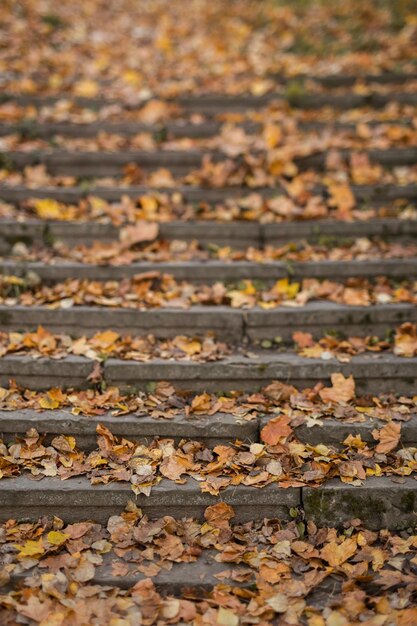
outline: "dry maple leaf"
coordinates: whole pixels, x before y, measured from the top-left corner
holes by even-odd
[[[400,440],[401,434],[401,422],[397,422],[391,421],[379,430],[373,430],[372,434],[375,440],[379,441],[375,449],[377,453],[386,453],[390,452],[396,448]]]
[[[231,520],[235,515],[234,509],[228,504],[224,502],[220,502],[206,508],[204,516],[208,523],[212,526],[219,528],[223,528],[228,527],[230,518]]]
[[[125,227],[120,230],[119,238],[124,247],[128,248],[138,243],[155,240],[158,236],[159,228],[158,224],[154,222],[139,221],[134,225],[130,225]]]
[[[320,557],[327,561],[331,567],[338,567],[355,554],[357,546],[357,538],[349,537],[340,543],[336,541],[332,541],[325,545],[320,553]]]
[[[319,395],[324,402],[343,403],[347,403],[355,397],[355,383],[351,374],[347,379],[340,373],[335,372],[331,376],[332,388],[324,388],[319,391]]]
[[[394,341],[394,353],[399,356],[412,357],[417,354],[417,334],[416,325],[409,323],[402,324],[397,330]]]
[[[265,425],[261,431],[261,440],[270,445],[276,445],[281,441],[286,439],[293,431],[293,430],[289,424],[291,420],[290,416],[282,415],[272,419]]]

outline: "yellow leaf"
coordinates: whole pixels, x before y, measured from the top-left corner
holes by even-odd
[[[28,557],[33,557],[40,556],[45,552],[41,539],[37,540],[38,541],[33,540],[29,540],[21,546],[17,544],[13,546],[19,550],[19,558]]]
[[[98,84],[92,80],[86,79],[77,83],[75,86],[74,92],[76,96],[88,98],[96,96],[98,94],[99,88]]]
[[[111,330],[107,330],[97,334],[91,339],[91,343],[93,347],[102,351],[110,351],[120,336],[119,334]]]
[[[47,536],[47,539],[48,543],[52,545],[59,546],[65,543],[70,537],[70,535],[57,531],[50,531]]]
[[[42,408],[47,409],[55,409],[59,407],[66,399],[66,395],[61,390],[56,388],[52,388],[42,397],[40,398],[39,403]]]
[[[39,217],[43,219],[58,219],[60,220],[65,219],[65,206],[55,200],[51,199],[36,199],[33,203],[35,209]]]
[[[277,293],[281,295],[286,296],[290,299],[295,298],[298,293],[300,286],[300,284],[296,282],[292,283],[289,282],[288,278],[284,278],[277,281],[273,289]]]
[[[264,140],[266,144],[267,148],[271,149],[277,146],[280,142],[282,137],[282,133],[280,127],[275,124],[266,124],[263,133]]]
[[[200,353],[202,348],[201,343],[197,339],[193,339],[181,336],[177,336],[173,341],[173,344],[178,348],[185,353],[190,356]]]
[[[223,607],[219,607],[217,615],[217,623],[222,626],[238,626],[239,622],[239,617],[231,610]]]
[[[122,77],[125,82],[131,85],[136,86],[140,85],[142,81],[142,78],[140,74],[134,70],[128,69],[123,72]]]
[[[266,600],[267,604],[277,613],[283,613],[288,610],[289,603],[288,596],[283,593],[278,593]]]

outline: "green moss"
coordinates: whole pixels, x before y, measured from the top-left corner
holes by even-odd
[[[11,246],[21,242],[26,244],[27,245],[31,245],[33,242],[33,238],[29,236],[23,235],[11,235],[4,238],[7,243]]]
[[[401,497],[400,504],[401,510],[405,513],[411,513],[415,511],[417,507],[415,496],[416,495],[412,492],[406,492],[408,493],[404,493]]]
[[[7,311],[1,311],[0,314],[0,325],[8,325],[9,322],[11,318],[11,314]]]

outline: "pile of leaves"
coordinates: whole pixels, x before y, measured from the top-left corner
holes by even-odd
[[[279,189],[287,183],[295,180],[308,181],[310,188],[321,187],[329,183],[338,186],[342,181],[344,190],[352,185],[402,185],[415,184],[417,180],[417,168],[416,164],[386,167],[378,163],[373,163],[366,152],[352,152],[347,155],[337,150],[330,151],[323,165],[325,171],[312,167],[300,173],[299,166],[284,153],[276,150],[268,154],[260,153],[247,153],[237,158],[223,158],[219,160],[206,155],[200,167],[183,175],[175,175],[165,167],[146,171],[133,161],[120,169],[120,173],[113,176],[84,179],[82,166],[77,177],[73,175],[51,175],[44,165],[27,165],[21,171],[13,168],[12,162],[6,168],[0,169],[0,184],[10,187],[25,186],[34,188],[45,187],[72,187],[84,180],[84,190],[94,192],[95,187],[118,187],[122,195],[124,187],[141,185],[163,190],[185,185],[219,189],[226,187],[242,188],[256,191],[263,188]]]
[[[286,193],[270,198],[265,198],[254,190],[251,194],[242,192],[242,197],[224,199],[223,203],[210,204],[203,202],[192,204],[185,202],[180,192],[165,193],[161,190],[133,199],[122,193],[120,202],[110,203],[101,198],[91,195],[75,204],[68,204],[48,198],[29,199],[18,206],[0,202],[0,217],[8,219],[17,218],[21,221],[36,218],[41,220],[110,222],[117,226],[130,222],[138,226],[145,221],[154,223],[179,220],[188,221],[197,220],[227,222],[238,220],[266,223],[301,220],[331,219],[364,221],[378,217],[399,217],[403,219],[415,219],[416,215],[414,208],[405,201],[398,201],[375,207],[362,207],[357,205],[354,195],[348,184],[332,182],[328,185],[328,197],[310,189],[311,185],[301,174],[283,188]],[[45,166],[34,166],[40,169]]]
[[[40,326],[35,332],[0,332],[0,358],[10,354],[21,355],[29,355],[34,358],[45,357],[61,360],[69,355],[83,356],[96,361],[103,361],[110,357],[119,359],[145,362],[155,358],[161,359],[178,360],[188,359],[205,362],[220,360],[232,353],[232,346],[215,340],[213,336],[208,334],[203,338],[179,335],[169,339],[157,339],[154,335],[124,336],[110,329],[97,333],[91,337],[83,336],[75,339],[67,335],[53,333]],[[376,336],[338,338],[333,335],[326,335],[315,343],[312,334],[297,330],[293,335],[297,351],[302,357],[329,359],[336,357],[340,362],[348,362],[352,356],[368,352],[379,352],[391,350],[399,356],[412,357],[417,355],[417,330],[415,324],[405,323],[393,331],[391,339],[380,339]],[[251,358],[256,358],[257,354],[239,346],[238,351]],[[270,348],[268,341],[263,341],[260,346]]]
[[[209,448],[202,442],[183,440],[178,444],[169,439],[157,439],[147,445],[116,437],[102,424],[97,425],[97,448],[88,453],[77,449],[75,437],[62,435],[53,438],[48,446],[33,427],[23,438],[17,437],[17,443],[0,444],[0,478],[9,478],[24,473],[39,479],[46,476],[65,480],[75,476],[87,476],[92,485],[105,484],[116,481],[129,482],[135,494],[150,495],[152,488],[164,478],[182,484],[191,478],[198,482],[202,491],[216,496],[227,487],[242,485],[262,488],[274,483],[281,488],[312,486],[317,487],[332,478],[338,477],[343,482],[359,487],[369,477],[386,475],[400,478],[417,472],[417,447],[402,448],[396,452],[401,437],[401,423],[392,421],[371,433],[378,443],[373,446],[363,441],[359,435],[349,435],[343,443],[345,447],[341,452],[330,445],[322,444],[315,445],[303,443],[296,438],[288,416],[279,415],[270,420],[261,431],[261,443],[245,443],[238,441]],[[320,393],[326,397],[324,388]]]
[[[234,512],[231,506],[220,502],[205,509],[204,521],[189,519],[177,520],[169,516],[151,521],[131,502],[121,515],[111,517],[106,526],[82,521],[68,525],[58,518],[22,523],[12,520],[0,526],[0,558],[3,563],[1,581],[4,585],[18,575],[22,580],[14,591],[0,595],[0,618],[5,626],[28,623],[80,626],[87,624],[101,626],[105,615],[106,622],[123,626],[188,623],[202,625],[237,626],[241,624],[299,624],[301,619],[310,626],[331,626],[368,624],[411,626],[417,619],[416,597],[417,577],[417,535],[410,533],[373,532],[363,528],[358,519],[342,529],[319,528],[298,518],[294,509],[294,521],[265,520],[261,522],[233,523]],[[160,572],[174,572],[178,564],[217,564],[213,589],[205,593],[185,589],[182,594],[163,596],[155,587]],[[101,573],[107,565],[115,584],[128,576],[132,583],[128,590],[100,584]],[[183,582],[199,586],[191,573]]]
[[[63,150],[70,152],[110,152],[144,150],[167,150],[172,151],[199,150],[205,153],[216,152],[233,157],[249,153],[266,152],[277,157],[281,155],[291,161],[313,154],[322,154],[335,150],[386,150],[392,147],[403,147],[412,146],[417,143],[417,131],[415,127],[399,122],[370,125],[365,123],[360,123],[354,128],[333,127],[329,126],[326,130],[298,127],[295,119],[288,118],[282,121],[282,111],[278,110],[278,115],[272,110],[266,109],[263,114],[269,121],[252,129],[235,123],[226,123],[219,128],[217,135],[209,138],[167,137],[161,136],[160,141],[157,133],[152,133],[152,127],[147,131],[131,135],[124,135],[116,133],[100,132],[94,137],[66,137],[58,135],[53,136],[54,149]],[[31,137],[12,132],[0,138],[0,151],[6,153],[10,151],[35,151],[51,150],[50,139]],[[407,93],[417,93],[417,82],[407,82]]]
[[[336,357],[340,362],[348,362],[352,356],[369,351],[378,352],[389,349],[393,350],[394,354],[404,357],[413,357],[417,355],[417,334],[416,325],[408,322],[397,328],[393,336],[386,339],[380,339],[375,336],[339,338],[337,336],[327,335],[315,343],[312,334],[301,331],[297,331],[293,334],[293,338],[298,350],[298,353],[304,357],[328,359]]]
[[[75,339],[63,334],[54,334],[40,326],[35,332],[23,333],[14,332],[8,333],[0,332],[0,358],[8,354],[27,355],[37,358],[42,356],[61,360],[69,355],[84,356],[95,361],[102,361],[110,357],[129,360],[145,362],[153,358],[168,359],[190,359],[198,361],[212,361],[221,359],[230,354],[230,348],[225,343],[217,342],[212,336],[208,335],[202,339],[180,335],[170,339],[158,340],[153,335],[123,336],[110,329],[97,333],[91,339],[85,336]]]
[[[417,284],[412,281],[396,282],[382,277],[372,281],[361,278],[349,279],[345,282],[338,282],[327,280],[307,279],[297,282],[286,278],[278,280],[271,288],[264,287],[261,281],[242,280],[237,284],[233,285],[218,282],[212,285],[200,285],[184,281],[177,281],[172,275],[162,274],[155,270],[117,281],[107,281],[103,282],[86,279],[69,279],[51,286],[44,285],[36,273],[30,272],[24,277],[9,275],[0,275],[0,303],[8,306],[21,305],[26,306],[47,305],[51,308],[67,308],[84,305],[96,305],[106,307],[117,307],[143,310],[162,307],[187,308],[196,305],[218,306],[227,305],[233,308],[250,308],[258,306],[264,309],[273,309],[279,306],[292,306],[301,307],[312,300],[322,300],[352,306],[371,306],[372,304],[417,303]]]

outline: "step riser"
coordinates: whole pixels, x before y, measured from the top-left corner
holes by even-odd
[[[164,151],[143,153],[133,152],[103,153],[65,153],[49,154],[45,152],[30,153],[20,152],[11,152],[4,155],[11,163],[14,168],[21,169],[28,165],[44,164],[48,172],[55,176],[66,175],[78,178],[121,176],[125,167],[130,164],[135,164],[145,171],[152,171],[163,167],[167,168],[176,176],[181,176],[201,167],[204,153],[180,152],[172,152]],[[367,151],[371,162],[378,163],[386,167],[414,165],[417,161],[417,151],[411,148],[398,149],[376,150]],[[322,170],[326,168],[327,153],[322,153],[293,160],[301,170],[312,169]],[[213,153],[205,154],[215,161],[225,160],[225,155]],[[344,160],[348,163],[351,152],[342,149],[341,154]]]
[[[294,106],[300,108],[311,108],[332,107],[344,110],[364,106],[379,108],[390,102],[397,102],[401,104],[417,104],[417,94],[403,91],[392,91],[386,94],[372,93],[368,95],[361,95],[350,93],[338,95],[330,94],[306,94],[296,98],[286,98],[282,90],[277,92],[259,96],[245,94],[234,96],[225,96],[217,94],[206,94],[199,96],[181,96],[172,100],[184,110],[190,112],[222,113],[229,110],[236,111],[243,111],[261,108],[274,101],[289,101]],[[22,106],[34,105],[38,107],[52,105],[62,100],[62,96],[41,96],[26,94],[14,94],[5,92],[1,96],[1,102],[11,101]],[[97,109],[114,104],[124,104],[118,100],[72,96],[67,94],[64,98],[79,106],[88,108]],[[146,99],[133,106],[138,109],[141,104],[146,104]],[[339,78],[328,77],[330,84]],[[401,84],[402,80],[398,83],[394,76],[394,84]],[[130,109],[129,105],[125,105],[125,109]]]
[[[92,195],[106,200],[110,202],[118,202],[124,194],[132,198],[163,192],[169,195],[177,192],[181,195],[184,201],[193,203],[204,202],[211,204],[218,202],[223,202],[230,198],[242,198],[255,191],[265,198],[275,197],[282,194],[282,190],[278,188],[257,188],[241,187],[215,188],[179,187],[175,189],[162,188],[158,189],[144,186],[108,187],[45,187],[30,188],[16,185],[18,186],[0,186],[0,199],[7,202],[16,203],[32,198],[43,198],[47,197],[62,202],[77,202],[88,195]],[[417,200],[417,185],[410,184],[402,186],[390,185],[353,185],[351,188],[358,202],[362,201],[368,203],[386,203],[398,199]],[[324,187],[316,188],[315,193],[325,193]]]
[[[272,224],[263,224],[243,222],[222,223],[210,222],[179,222],[163,223],[159,225],[158,239],[165,240],[199,241],[201,245],[215,244],[221,246],[228,245],[235,249],[243,249],[250,246],[261,248],[265,245],[279,246],[290,242],[304,240],[320,244],[323,238],[340,238],[345,241],[350,238],[363,237],[381,237],[389,241],[414,241],[417,236],[417,221],[389,219],[379,219],[366,222],[355,222],[319,221]],[[66,222],[54,222],[31,220],[22,223],[4,220],[0,222],[0,253],[8,254],[16,242],[22,241],[27,245],[41,245],[50,246],[52,242],[61,241],[69,246],[90,245],[95,241],[103,243],[119,240],[120,230],[110,224]]]
[[[44,434],[48,443],[54,436],[71,434],[76,437],[77,447],[82,450],[91,450],[97,448],[97,438],[96,429],[98,424],[104,425],[116,436],[149,444],[157,437],[172,439],[177,442],[183,439],[200,441],[209,447],[229,443],[237,440],[249,442],[259,441],[259,420],[237,420],[234,416],[227,414],[217,414],[209,416],[192,416],[180,415],[167,419],[154,419],[149,416],[124,415],[115,417],[108,413],[97,417],[72,415],[69,411],[38,412],[30,410],[21,410],[16,412],[0,411],[0,433],[6,443],[15,442],[17,433],[23,436],[30,428],[35,428],[40,434]]]
[[[268,518],[290,520],[289,509],[300,507],[305,511],[306,520],[321,526],[341,527],[355,517],[360,517],[368,529],[375,530],[385,528],[398,530],[416,527],[416,520],[413,512],[417,503],[417,482],[411,477],[405,478],[403,483],[394,483],[388,477],[367,479],[361,487],[353,487],[334,479],[317,489],[307,487],[282,489],[273,484],[263,489],[251,487],[230,487],[221,493],[222,500],[233,506],[236,515],[233,521],[240,522]],[[150,497],[140,496],[136,498],[126,483],[90,486],[87,479],[72,479],[65,481],[46,479],[36,482],[24,477],[4,480],[0,484],[0,522],[11,518],[35,520],[43,516],[58,516],[67,523],[88,519],[105,524],[110,516],[119,514],[130,499],[134,501],[148,517],[161,517],[166,514],[178,518],[189,517],[204,519],[204,509],[218,501],[216,497],[201,492],[198,485],[190,480],[185,485],[163,482],[153,489]]]
[[[344,336],[359,336],[374,335],[385,336],[386,332],[407,321],[417,323],[417,307],[410,305],[376,305],[368,307],[352,307],[315,302],[301,308],[281,307],[273,311],[232,309],[224,307],[196,307],[190,310],[160,309],[143,311],[89,307],[75,307],[71,309],[49,309],[45,307],[14,307],[0,306],[0,331],[23,331],[34,330],[40,325],[55,333],[62,333],[74,336],[92,335],[99,331],[111,328],[122,335],[152,334],[161,338],[173,337],[184,333],[186,328],[187,335],[202,335],[212,331],[217,338],[233,344],[246,340],[255,341],[280,337],[284,343],[293,344],[292,335],[297,328],[312,333],[315,338],[321,338],[326,331],[339,332]]]
[[[224,571],[225,565],[214,560],[217,552],[210,550],[204,550],[195,562],[174,563],[172,568],[167,571],[162,570],[156,576],[152,577],[152,581],[156,588],[161,594],[181,596],[185,590],[193,589],[193,597],[198,597],[206,592],[210,591],[220,582],[216,575]],[[103,555],[103,565],[96,566],[94,578],[88,584],[116,587],[120,589],[129,589],[138,582],[148,577],[143,574],[134,570],[122,576],[115,576],[112,572],[112,561],[117,560],[116,556],[113,551]],[[33,575],[33,568],[29,573],[25,572],[17,574],[12,573],[9,587],[2,587],[2,594],[12,589],[12,585],[23,585],[27,577]],[[253,581],[234,582],[234,585],[243,589],[253,587]],[[320,592],[331,590],[327,580],[320,585]],[[239,567],[233,564],[229,564],[232,571],[239,571]],[[334,579],[331,585],[337,584]]]
[[[55,136],[92,138],[101,133],[112,134],[129,137],[142,133],[149,133],[157,136],[162,133],[169,138],[209,138],[217,136],[221,131],[223,126],[221,122],[210,121],[194,124],[187,121],[181,122],[170,122],[152,125],[132,122],[94,122],[90,124],[65,122],[47,123],[37,123],[33,118],[27,123],[23,122],[14,124],[0,123],[0,136],[6,136],[12,134],[20,134],[23,138],[38,139],[48,139]],[[320,132],[330,127],[340,131],[355,131],[357,126],[353,123],[312,121],[314,122],[297,122],[297,128],[302,132]],[[367,126],[376,127],[382,124],[389,124],[397,126],[412,126],[412,119],[393,119],[387,122],[367,121]],[[236,125],[241,128],[248,134],[256,134],[261,133],[264,125],[253,122],[244,122]]]
[[[174,337],[185,333],[189,335],[204,335],[209,332],[213,332],[217,338],[233,343],[238,343],[244,339],[244,313],[240,311],[219,307],[207,311],[199,306],[197,311],[183,310],[153,310],[145,311],[81,307],[72,309],[61,309],[53,310],[44,308],[0,307],[0,330],[18,330],[36,328],[41,325],[53,332],[68,334],[74,336],[92,335],[99,331],[110,328],[123,335],[154,334],[161,338]]]
[[[417,258],[409,259],[393,259],[373,261],[327,261],[291,263],[280,262],[266,263],[236,262],[223,263],[218,261],[206,262],[138,263],[120,266],[102,266],[79,264],[70,262],[52,265],[34,262],[0,261],[0,273],[23,277],[29,272],[34,272],[43,282],[51,284],[61,282],[71,278],[86,279],[101,281],[118,281],[142,273],[156,270],[163,274],[169,274],[179,281],[183,280],[198,284],[212,284],[218,282],[234,283],[246,279],[263,281],[266,285],[273,285],[278,279],[289,278],[295,281],[309,278],[326,279],[340,281],[353,277],[374,278],[381,276],[393,279],[409,279],[417,277]]]
[[[407,394],[417,382],[417,359],[398,358],[390,354],[380,355],[363,355],[353,358],[349,363],[340,363],[336,360],[306,359],[293,354],[283,354],[274,355],[271,351],[271,356],[250,360],[227,358],[218,362],[199,363],[190,361],[173,362],[154,359],[146,363],[108,359],[103,365],[104,379],[108,384],[116,386],[127,392],[146,391],[151,383],[168,380],[175,388],[197,391],[211,391],[215,392],[231,390],[254,391],[274,380],[280,380],[290,383],[299,388],[313,387],[318,381],[329,381],[331,373],[338,371],[346,376],[354,375],[357,394],[398,393]],[[7,356],[0,359],[0,385],[6,386],[12,378],[20,385],[33,389],[48,389],[52,386],[85,388],[89,386],[87,378],[92,373],[94,362],[80,357],[70,357],[61,360],[43,359],[35,360],[31,357]]]
[[[47,445],[57,435],[73,435],[76,439],[78,449],[89,451],[97,448],[96,426],[101,423],[116,436],[148,445],[156,438],[167,438],[178,442],[184,439],[202,442],[208,447],[219,445],[227,445],[237,440],[251,443],[262,441],[260,432],[274,415],[266,415],[253,418],[249,421],[240,420],[229,414],[217,414],[209,416],[190,416],[180,415],[167,419],[154,419],[148,416],[141,417],[130,414],[116,417],[108,413],[97,417],[74,416],[68,411],[59,410],[39,412],[28,409],[12,412],[0,410],[0,435],[5,443],[14,443],[17,436],[22,436],[33,427],[44,436]],[[294,428],[295,437],[305,444],[316,445],[325,444],[341,450],[345,447],[343,443],[349,435],[360,436],[362,440],[373,446],[377,443],[372,434],[375,429],[381,429],[387,422],[366,418],[364,422],[351,423],[331,418],[321,418],[321,425],[313,426],[302,424]],[[417,440],[417,418],[413,417],[409,421],[402,423],[401,434],[401,447],[414,447]]]

